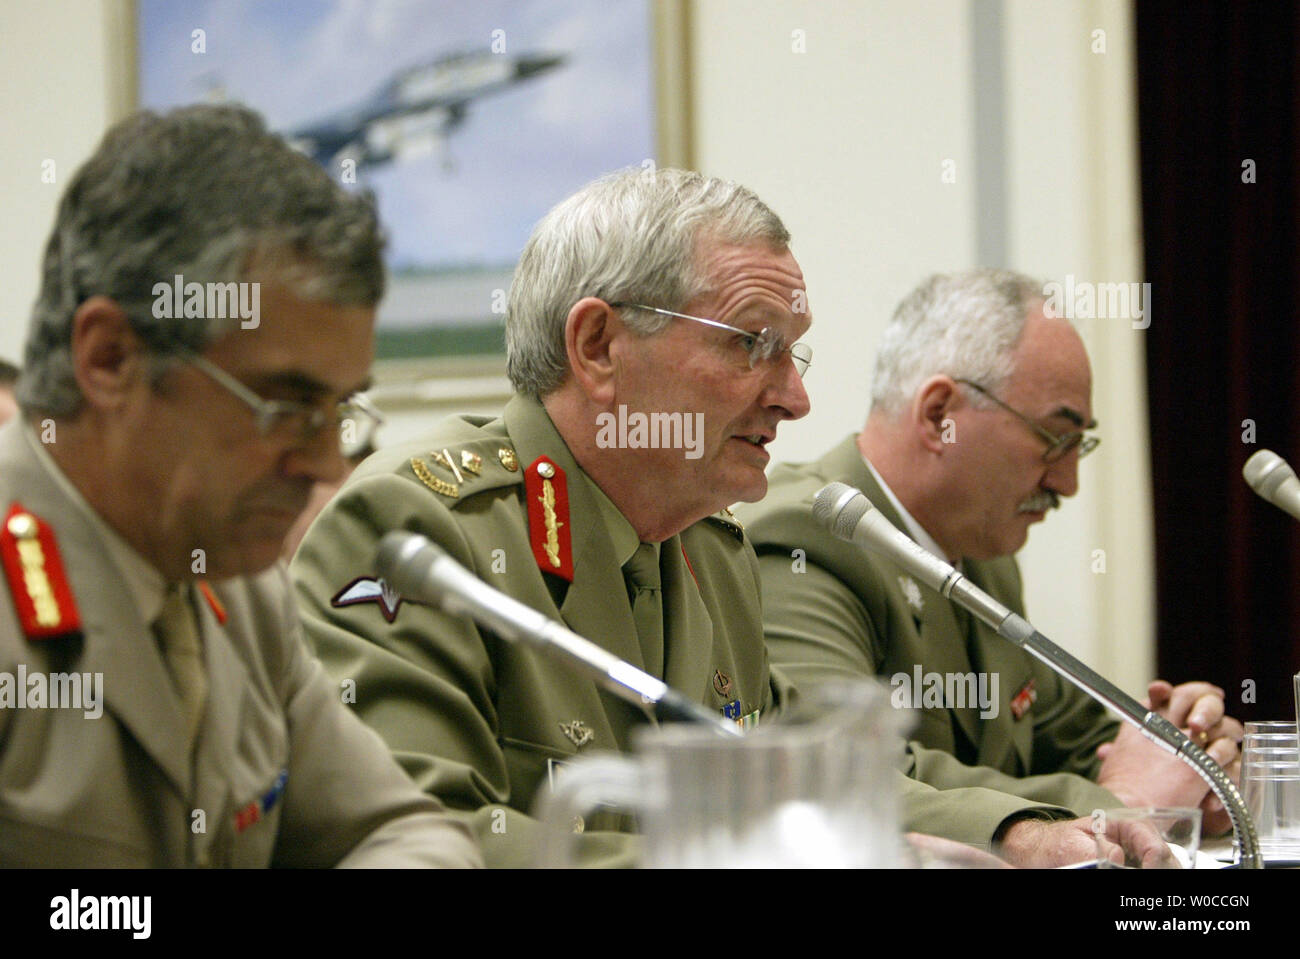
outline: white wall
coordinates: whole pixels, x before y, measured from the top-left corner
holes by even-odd
[[[809,419],[784,430],[773,451],[777,459],[811,459],[861,424],[866,412],[872,347],[898,299],[928,272],[970,267],[989,246],[987,202],[978,192],[972,7],[963,0],[696,0],[691,6],[694,151],[697,168],[748,183],[785,218],[807,280],[817,354],[807,382],[814,406]],[[980,8],[1000,21],[1002,85],[994,99],[1004,118],[1004,192],[997,200],[1007,265],[1038,275],[1140,281],[1131,13],[1127,0],[1006,0]],[[1141,333],[1113,321],[1084,328],[1094,363],[1094,402],[1106,442],[1081,470],[1083,492],[1035,531],[1023,555],[1030,615],[1047,634],[1137,693],[1152,670],[1151,555]],[[131,67],[118,48],[126,5],[119,0],[9,0],[0,7],[0,247],[7,281],[0,288],[0,356],[17,356],[36,286],[40,253],[65,176],[90,152],[109,118],[122,111]],[[497,406],[497,396],[464,397],[459,386],[445,386],[433,401],[440,411]],[[399,409],[384,437],[391,441],[424,427],[434,413]],[[41,161],[55,159],[58,183],[41,183]],[[1107,53],[1090,52],[1095,28],[1106,29]],[[941,180],[945,160],[955,163],[956,183]],[[1092,572],[1098,549],[1105,551],[1106,573]]]
[[[806,379],[814,409],[806,420],[784,426],[773,450],[775,460],[813,459],[865,419],[873,347],[896,302],[927,273],[976,266],[981,253],[972,48],[973,7],[963,0],[698,0],[694,8],[695,160],[701,170],[739,180],[754,188],[787,221],[808,285],[816,359]],[[991,5],[1001,18],[1004,129],[1004,265],[1036,275],[1140,281],[1131,13],[1126,2],[1011,2]],[[1141,334],[1114,324],[1084,331],[1094,362],[1094,403],[1106,442],[1081,468],[1081,493],[1034,531],[1022,557],[1029,615],[1045,633],[1133,692],[1142,692],[1153,668],[1150,524]],[[1107,30],[1105,55],[1091,54],[1092,28]],[[955,160],[956,183],[942,182],[943,161]],[[1093,573],[1097,549],[1105,550],[1106,573]]]
[[[80,0],[10,0],[0,5],[0,206],[0,260],[4,265],[4,282],[0,286],[0,357],[19,360],[31,307],[38,288],[39,265],[59,195],[72,171],[92,152],[110,119],[121,115],[124,91],[121,72],[110,68],[110,46],[119,35],[125,6]],[[42,181],[45,161],[53,160],[54,183]]]

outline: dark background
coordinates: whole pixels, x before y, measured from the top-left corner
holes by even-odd
[[[1300,110],[1297,80],[1300,3],[1139,2],[1137,8],[1139,138],[1146,279],[1152,283],[1152,320],[1146,343],[1156,536],[1158,675],[1175,682],[1203,676],[1224,677],[1230,712],[1244,719],[1288,719],[1296,714],[1291,678],[1300,667],[1300,525],[1255,495],[1242,479],[1242,464],[1256,449],[1270,448],[1292,463],[1300,463],[1300,349],[1294,291],[1300,266],[1297,226],[1297,116]],[[1242,698],[1244,681],[1254,680],[1257,702]],[[1254,183],[1243,182],[1243,162],[1254,160]],[[1255,443],[1242,438],[1253,422]]]

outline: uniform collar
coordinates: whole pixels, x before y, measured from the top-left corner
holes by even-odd
[[[948,557],[939,545],[903,505],[887,483],[867,458],[863,456],[863,461],[906,527],[906,531],[913,540],[933,555],[960,568],[960,559],[954,560]]]
[[[152,623],[161,611],[165,599],[167,584],[161,573],[143,557],[100,516],[61,469],[38,438],[32,425],[24,419],[20,427],[40,469],[69,501],[103,543],[110,562],[122,574],[138,612],[145,623]]]
[[[526,437],[528,442],[515,444],[522,466],[532,462],[540,455],[545,455],[564,471],[569,485],[580,484],[588,490],[596,508],[600,526],[608,531],[618,565],[622,567],[635,552],[640,543],[637,531],[612,501],[577,463],[543,405],[538,400],[518,393],[508,401],[504,415],[507,431],[512,438]]]

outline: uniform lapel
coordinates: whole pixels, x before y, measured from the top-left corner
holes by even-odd
[[[925,674],[937,673],[944,682],[948,674],[965,674],[977,671],[969,656],[964,616],[959,616],[951,601],[913,578],[900,565],[881,559],[881,565],[888,570],[888,587],[904,596],[919,597],[921,609],[917,610],[914,602],[908,601],[920,638],[922,682]],[[850,476],[849,483],[860,489],[893,526],[906,534],[906,525],[868,468],[852,437],[827,456],[828,466],[839,466],[838,475]],[[978,749],[983,732],[978,708],[948,709],[956,724]]]
[[[661,545],[661,569],[665,625],[665,666],[664,679],[667,684],[696,702],[711,702],[709,683],[715,667],[714,626],[684,554],[680,537],[676,534]]]
[[[175,732],[183,726],[181,708],[149,625],[143,622],[124,578],[109,560],[105,542],[31,452],[20,429],[5,430],[0,456],[0,469],[12,499],[19,498],[23,505],[52,526],[81,616],[85,641],[79,671],[103,674],[104,707],[126,727],[186,801],[190,795],[192,772],[186,747]]]
[[[230,765],[232,758],[238,754],[237,744],[246,691],[251,687],[245,666],[232,648],[224,626],[219,623],[211,606],[199,594],[196,609],[199,629],[202,637],[208,688],[206,706],[200,730],[196,765],[200,771],[196,807],[204,809],[226,809],[230,807],[227,794],[229,785],[236,777]],[[213,824],[206,834],[216,837],[221,831]]]
[[[545,455],[565,472],[569,498],[569,516],[559,518],[571,524],[574,578],[560,607],[561,616],[570,629],[643,670],[644,660],[637,636],[624,577],[609,534],[600,522],[600,512],[590,486],[592,481],[581,471],[541,405],[535,401],[518,395],[508,402],[504,415],[507,430],[514,443],[521,469],[526,469],[538,456]]]
[[[980,624],[976,643],[980,669],[999,678],[997,716],[983,721],[983,737],[980,741],[979,764],[1009,772],[1028,774],[1031,769],[1033,738],[1033,711],[1020,720],[1016,720],[1009,703],[1033,676],[1025,654],[1015,645],[999,636],[987,626]],[[983,564],[971,561],[964,564],[971,582],[988,592],[988,585]]]

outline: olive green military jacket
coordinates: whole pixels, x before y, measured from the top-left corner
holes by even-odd
[[[472,822],[490,866],[535,865],[540,824],[528,816],[562,764],[602,750],[627,751],[632,734],[652,721],[647,710],[606,693],[587,677],[533,649],[513,645],[468,619],[391,595],[378,580],[373,559],[377,541],[391,529],[426,535],[489,584],[540,611],[641,669],[647,666],[607,519],[610,505],[574,460],[541,404],[519,395],[509,402],[501,419],[466,417],[447,420],[418,442],[379,451],[363,464],[310,528],[291,566],[306,627],[321,658],[363,719],[378,730],[419,785]],[[660,544],[664,630],[661,679],[709,708],[749,715],[774,706],[759,609],[756,559],[739,526],[726,517],[710,517]],[[554,505],[556,529],[571,537],[572,583],[555,573],[546,553],[535,554],[533,536],[545,546],[545,518],[538,503],[530,521],[524,473],[543,454],[557,466],[567,488],[568,509]],[[636,836],[591,827],[578,841],[584,863],[629,864],[635,857]]]
[[[0,524],[9,530],[6,550],[23,539],[29,576],[0,576],[0,867],[360,866],[482,865],[469,831],[445,814],[402,773],[377,736],[347,710],[304,642],[284,568],[212,584],[209,601],[195,604],[207,680],[206,704],[194,749],[179,732],[186,724],[161,652],[87,503],[75,501],[17,420],[0,429]],[[70,596],[47,627],[58,635],[39,636],[19,614],[18,601],[66,581]],[[36,520],[48,528],[49,539],[30,536]]]
[[[814,464],[777,466],[772,472],[767,499],[737,511],[757,549],[763,585],[765,635],[773,662],[796,686],[852,676],[876,675],[891,684],[896,706],[920,705],[910,748],[910,777],[948,792],[908,789],[902,808],[906,827],[986,846],[1001,823],[1014,813],[1085,816],[1096,808],[1112,808],[1123,804],[1093,781],[1099,767],[1094,750],[1116,736],[1117,725],[1094,700],[937,593],[912,578],[898,564],[835,537],[812,518],[813,496],[828,482],[840,481],[861,490],[897,529],[906,528],[849,438]],[[1018,613],[1023,613],[1020,574],[1013,558],[983,562],[963,560],[962,571],[975,584]],[[969,685],[940,701],[932,697],[938,686],[927,674],[947,675],[970,674],[998,679],[998,698],[986,710],[965,699]]]

